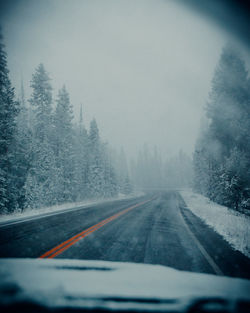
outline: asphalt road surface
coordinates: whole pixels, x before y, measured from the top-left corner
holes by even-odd
[[[195,272],[209,273],[237,277],[250,278],[250,260],[242,254],[232,249],[228,243],[219,235],[206,225],[188,209],[177,191],[167,191],[144,196],[136,199],[114,201],[83,208],[78,208],[68,211],[15,222],[0,224],[0,257],[60,258],[98,260],[133,262],[166,265],[177,269]]]

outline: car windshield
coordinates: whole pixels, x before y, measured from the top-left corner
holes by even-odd
[[[80,290],[94,298],[104,293],[107,300],[122,297],[134,297],[158,306],[158,298],[163,301],[159,305],[167,305],[176,298],[194,296],[246,299],[249,310],[250,272],[250,173],[250,16],[247,1],[115,0],[13,0],[0,2],[0,269],[0,304],[6,308],[14,303],[13,296],[19,290],[30,290],[29,299],[43,293],[46,299],[50,290],[65,289],[64,301],[78,297]],[[219,312],[221,303],[212,305]],[[108,287],[102,284],[103,280],[110,283]],[[170,287],[165,287],[166,279]]]

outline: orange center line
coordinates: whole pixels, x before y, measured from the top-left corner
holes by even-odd
[[[66,250],[80,240],[97,230],[105,225],[110,222],[116,219],[122,215],[133,209],[151,201],[153,199],[149,199],[151,200],[144,201],[130,207],[122,211],[121,211],[110,217],[105,219],[98,223],[86,229],[74,236],[63,242],[40,256],[39,258],[53,258],[60,254],[64,251]]]

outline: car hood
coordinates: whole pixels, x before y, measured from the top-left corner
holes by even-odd
[[[76,308],[124,310],[123,309],[152,311],[173,310],[180,312],[185,311],[187,307],[204,301],[213,302],[217,307],[221,301],[228,307],[234,308],[238,305],[250,305],[250,280],[187,272],[177,270],[165,266],[116,262],[55,259],[51,260],[35,259],[1,259],[0,264],[0,306],[7,308],[24,303],[31,303],[43,308]]]

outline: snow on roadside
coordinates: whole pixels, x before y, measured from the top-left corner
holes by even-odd
[[[250,217],[238,212],[231,210],[224,206],[219,205],[211,201],[207,198],[199,194],[197,194],[189,190],[181,190],[180,193],[184,200],[188,208],[197,216],[202,219],[205,223],[211,227],[218,233],[223,236],[226,241],[235,249],[241,252],[245,255],[250,258]]]
[[[49,214],[58,212],[82,207],[83,208],[95,205],[112,201],[130,199],[136,198],[144,195],[144,193],[140,192],[131,195],[127,195],[121,194],[114,198],[109,198],[97,200],[87,200],[79,202],[73,202],[50,206],[51,207],[46,207],[38,209],[27,209],[22,212],[18,211],[11,214],[1,215],[0,217],[0,225],[2,224],[1,223],[12,222],[22,220],[24,220],[28,218],[37,217]]]

